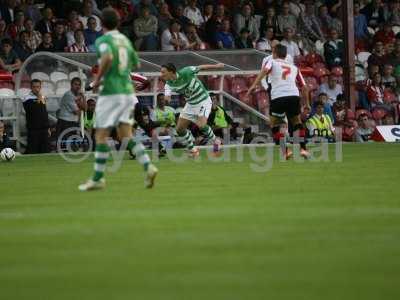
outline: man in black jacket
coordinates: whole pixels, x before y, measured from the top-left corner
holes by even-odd
[[[5,130],[5,126],[3,122],[1,120],[0,122],[0,151],[4,149],[5,148],[10,148],[11,146],[11,144],[7,134]]]
[[[49,123],[45,97],[41,93],[41,81],[37,79],[31,80],[31,91],[28,96],[25,97],[23,104],[26,114],[26,119],[28,135],[28,143],[26,153],[44,153],[48,152]]]

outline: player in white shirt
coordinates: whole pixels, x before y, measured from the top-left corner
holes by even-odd
[[[273,58],[269,59],[248,91],[247,96],[251,93],[264,77],[268,75],[269,80],[271,84],[271,103],[270,107],[271,117],[271,124],[274,141],[282,146],[286,159],[291,158],[292,152],[286,148],[285,143],[282,143],[283,135],[280,131],[280,124],[284,123],[283,119],[287,117],[292,126],[294,135],[304,139],[305,135],[305,130],[300,117],[300,93],[297,84],[299,84],[306,96],[306,106],[309,103],[307,90],[305,82],[298,68],[286,60],[287,54],[287,48],[280,44],[275,47],[273,51]],[[304,140],[300,142],[301,151],[300,153],[303,157],[308,158],[309,154],[306,148]]]
[[[262,87],[269,93],[269,97],[270,95],[271,88],[270,85],[271,83],[269,78],[263,78],[261,82]],[[261,71],[263,70],[269,61],[273,59],[273,54],[267,56],[263,59],[261,67]],[[285,59],[288,63],[293,64],[294,62],[293,57],[288,54],[287,55]],[[274,49],[275,45],[273,48]]]

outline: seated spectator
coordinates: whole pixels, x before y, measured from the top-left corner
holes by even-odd
[[[334,120],[334,125],[337,127],[341,127],[343,130],[343,139],[347,141],[351,141],[353,140],[353,136],[355,125],[354,120],[349,118],[349,113],[351,112],[346,103],[346,101],[343,94],[339,94],[336,101],[333,106]],[[351,136],[346,136],[349,131],[345,129],[352,129],[352,133]]]
[[[14,40],[16,40],[19,36],[19,34],[20,32],[25,30],[25,24],[24,26],[25,20],[24,12],[20,10],[14,12],[15,18],[13,23],[8,26],[8,35]]]
[[[47,7],[48,8],[44,8],[42,12],[42,18],[36,25],[36,30],[43,34],[47,32],[48,32],[52,33],[54,29],[55,24],[54,19],[53,12],[51,8]]]
[[[355,137],[356,142],[361,142],[361,143],[365,142],[369,142],[371,141],[371,137],[374,131],[374,126],[372,125],[370,120],[367,114],[364,113],[359,115],[358,120],[357,119],[358,126],[356,130]]]
[[[322,137],[326,138],[331,141],[334,140],[334,132],[335,130],[333,126],[331,118],[326,114],[324,114],[324,104],[321,102],[316,102],[316,111],[314,115],[310,118],[308,120],[306,124],[310,137]]]
[[[67,46],[69,47],[75,43],[75,33],[78,29],[79,30],[83,31],[83,26],[81,22],[77,19],[76,19],[72,21],[69,27],[69,29],[66,33],[67,42]]]
[[[196,27],[195,25],[187,25],[186,28],[186,34],[188,41],[188,49],[193,50],[203,50],[205,49],[205,45],[200,38],[197,32]]]
[[[41,94],[41,81],[37,79],[31,80],[31,91],[28,96],[26,96],[23,102],[23,106],[25,111],[26,118],[27,134],[27,145],[26,154],[41,153],[47,153],[49,149],[48,146],[48,138],[50,134],[48,113],[46,107],[46,101],[45,97]]]
[[[400,4],[398,0],[389,0],[389,5],[386,6],[385,13],[385,20],[386,20],[396,26],[400,26]]]
[[[5,148],[10,148],[11,146],[11,142],[5,130],[5,126],[4,122],[0,120],[0,151],[4,149]]]
[[[369,34],[366,16],[360,13],[360,4],[359,2],[355,2],[353,7],[354,13],[354,28],[355,38],[359,40],[366,40],[368,39],[370,34]]]
[[[252,41],[257,41],[259,37],[259,28],[258,23],[255,17],[252,12],[252,8],[249,3],[245,3],[242,7],[241,11],[242,12],[235,15],[233,29],[238,36],[243,28],[247,28],[249,32],[249,36]]]
[[[84,97],[81,91],[82,82],[80,78],[76,77],[71,80],[71,86],[70,90],[65,93],[61,99],[60,103],[60,107],[57,113],[57,128],[56,126],[57,138],[66,130],[72,128],[79,128],[79,123],[80,111],[82,107],[82,101],[84,101]]]
[[[237,49],[242,49],[253,48],[253,43],[250,37],[250,31],[245,27],[240,30],[240,35],[236,38],[235,43]]]
[[[143,6],[147,6],[149,8],[151,16],[152,15],[158,17],[158,11],[156,6],[155,3],[154,5],[155,1],[149,0],[138,0],[140,1],[138,1],[136,0],[131,2],[140,2],[134,6],[134,10],[136,13],[140,13],[143,7]],[[129,0],[125,0],[126,2],[130,2]],[[183,8],[182,9],[183,11]]]
[[[0,69],[2,69],[10,72],[14,72],[18,70],[19,69],[21,65],[21,61],[14,50],[13,51],[13,47],[11,39],[3,39],[2,43],[1,43],[0,64]]]
[[[137,50],[154,51],[158,49],[158,38],[157,36],[158,22],[156,17],[150,14],[150,10],[148,6],[142,6],[142,10],[140,15],[134,22],[134,32],[136,37],[135,46]]]
[[[384,62],[391,65],[394,67],[398,67],[396,66],[400,65],[400,39],[396,40],[393,52],[387,55],[384,60],[386,61]]]
[[[19,35],[19,41],[20,42],[16,43],[14,48],[17,55],[23,63],[34,51],[29,47],[28,42],[28,33],[25,31],[21,31]]]
[[[325,60],[329,68],[331,68],[337,66],[343,66],[344,46],[343,41],[338,38],[338,33],[336,29],[331,29],[330,32],[328,40],[324,43],[324,52]]]
[[[326,83],[321,84],[319,89],[319,93],[325,93],[328,97],[328,104],[332,106],[336,101],[338,95],[343,93],[343,90],[341,85],[337,83],[337,81],[336,77],[332,74],[330,74],[328,78],[328,82]]]
[[[396,85],[396,80],[394,76],[393,75],[394,69],[392,65],[388,64],[386,64],[383,70],[382,83],[385,88],[389,88],[392,90],[394,90]]]
[[[89,52],[89,51],[85,43],[85,41],[84,34],[82,30],[76,30],[75,33],[74,37],[76,42],[69,47],[68,48],[68,52]]]
[[[373,75],[371,84],[369,86],[367,90],[367,96],[370,103],[371,107],[375,107],[376,105],[383,104],[384,88],[382,84],[382,79],[381,75],[378,72]]]
[[[368,61],[368,65],[373,64],[371,65],[376,65],[382,68],[386,61],[385,53],[383,43],[379,41],[375,43],[374,48],[371,55],[369,56]]]
[[[203,25],[204,24],[213,17],[214,10],[214,7],[212,3],[206,3],[204,7],[204,11],[203,15],[204,21]]]
[[[272,53],[272,49],[275,45],[279,43],[275,38],[274,32],[274,28],[272,27],[266,27],[264,32],[263,33],[262,37],[258,40],[256,45],[256,49],[261,51],[265,51],[269,53]]]
[[[216,35],[216,39],[217,45],[219,49],[232,49],[235,47],[234,42],[234,38],[230,30],[230,23],[229,19],[225,19],[222,24],[222,25],[221,29],[217,31]]]
[[[164,97],[164,94],[158,94],[157,97],[157,106],[154,111],[155,116],[155,120],[154,121],[158,122],[159,126],[161,127],[159,131],[159,135],[167,135],[171,134],[171,128],[175,128],[176,124],[175,119],[175,110],[171,107],[166,105],[166,101]]]
[[[384,45],[389,44],[393,44],[395,40],[395,35],[392,29],[392,24],[388,22],[386,22],[385,24],[384,22],[383,28],[376,32],[374,36],[374,42],[382,42]]]
[[[7,31],[7,26],[6,22],[2,19],[0,19],[0,44],[3,39],[10,39],[10,37]]]
[[[310,113],[311,116],[315,114],[316,108],[316,103],[318,103],[322,102],[324,105],[324,114],[326,114],[330,116],[331,120],[334,120],[333,112],[332,111],[332,107],[328,102],[328,96],[327,94],[322,92],[321,94],[320,92],[316,100],[312,104],[312,109]]]
[[[87,29],[89,24],[88,21],[89,18],[93,18],[96,20],[96,24],[95,31],[99,32],[102,30],[100,18],[93,13],[93,5],[91,0],[85,0],[83,1],[82,10],[82,14],[78,17],[79,21],[83,24],[84,28],[82,29]]]
[[[166,29],[168,29],[169,25],[173,19],[173,17],[169,10],[169,7],[167,3],[162,3],[160,7],[160,9],[158,17],[158,28],[157,32],[161,35],[164,31]]]
[[[300,2],[302,1],[300,0],[290,0],[289,3],[289,7],[290,14],[294,15],[297,19],[298,18],[304,13],[306,9],[304,4]]]
[[[308,52],[312,52],[315,48],[315,43],[317,40],[326,41],[317,18],[314,13],[315,9],[313,3],[310,1],[306,1],[305,12],[300,14],[298,21],[299,27],[299,34],[303,42],[304,47]]]
[[[384,10],[382,4],[382,0],[373,0],[365,6],[361,11],[362,14],[366,16],[368,24],[369,27],[376,28],[385,21],[384,12]]]
[[[273,32],[278,35],[279,29],[277,18],[275,12],[275,10],[273,6],[269,6],[266,11],[266,13],[261,20],[260,30],[260,34],[261,33],[265,32],[266,28],[272,27],[273,28]]]
[[[64,52],[68,46],[67,39],[65,31],[65,27],[64,23],[60,22],[57,22],[55,28],[55,30],[53,36],[53,43],[55,51],[56,52]]]
[[[328,8],[325,4],[323,4],[319,6],[318,11],[318,19],[320,26],[321,29],[324,35],[324,36],[328,36],[330,32],[331,29],[335,29],[338,34],[342,34],[342,24],[340,20],[329,15]]]
[[[215,135],[221,138],[224,138],[224,130],[226,130],[232,125],[234,125],[233,119],[228,115],[226,111],[222,106],[218,105],[218,99],[216,95],[215,94],[211,94],[212,104],[211,112],[208,118],[207,124],[208,122],[208,124],[212,129]]]
[[[295,59],[296,57],[301,55],[301,53],[298,45],[296,41],[293,40],[294,36],[294,29],[287,27],[286,27],[284,31],[284,37],[282,41],[281,42],[282,45],[286,46],[287,50],[287,54],[294,58]]]
[[[36,52],[45,51],[51,52],[55,52],[55,48],[52,41],[52,34],[50,33],[46,33],[44,34],[43,35],[43,40],[41,44],[36,48]]]
[[[280,34],[284,34],[286,28],[288,28],[288,27],[293,29],[297,28],[297,20],[295,16],[291,14],[290,13],[290,5],[288,1],[284,2],[283,1],[281,14],[277,15],[278,29]]]
[[[204,22],[204,18],[200,10],[197,6],[197,0],[189,0],[188,2],[188,6],[186,6],[183,12],[183,15],[187,17],[191,22],[193,24],[198,27],[200,27]]]
[[[87,46],[90,52],[95,52],[95,42],[98,37],[102,36],[102,32],[96,30],[97,22],[95,18],[91,17],[89,17],[87,21],[88,22],[87,27],[84,31],[84,38]]]
[[[205,41],[209,44],[214,48],[217,48],[217,44],[216,37],[217,31],[218,31],[222,28],[222,24],[225,18],[227,18],[226,14],[225,13],[225,8],[223,4],[219,4],[218,6],[217,4],[216,12],[211,19],[208,20],[205,25],[204,32]]]
[[[39,31],[34,30],[34,24],[32,20],[30,19],[26,19],[25,22],[25,30],[28,36],[27,42],[28,46],[33,50],[31,51],[35,51],[36,49],[42,41],[42,36]]]
[[[191,24],[191,20],[185,16],[184,17],[184,13],[183,15],[184,10],[183,6],[181,4],[177,4],[173,12],[174,19],[182,26],[180,27],[185,27],[186,25]]]
[[[181,28],[180,24],[177,20],[173,20],[169,28],[164,31],[161,37],[161,50],[164,51],[179,51],[187,49],[187,48],[189,44],[187,38],[184,33],[180,32]]]

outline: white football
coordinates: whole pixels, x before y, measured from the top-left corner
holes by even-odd
[[[13,149],[9,148],[5,148],[0,152],[0,156],[3,161],[13,161],[15,158],[15,153]]]

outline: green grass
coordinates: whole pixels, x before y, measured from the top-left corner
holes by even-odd
[[[194,299],[256,299],[353,300],[400,299],[400,144],[375,144],[363,145],[349,144],[343,146],[343,162],[276,162],[270,172],[258,173],[251,170],[248,150],[243,162],[188,162],[176,164],[164,159],[157,164],[161,170],[155,190],[144,190],[141,169],[134,161],[126,160],[118,173],[107,173],[107,190],[89,193],[79,193],[76,186],[91,175],[92,158],[80,164],[68,164],[58,156],[19,157],[12,163],[0,163],[0,299],[146,299],[181,300]]]

